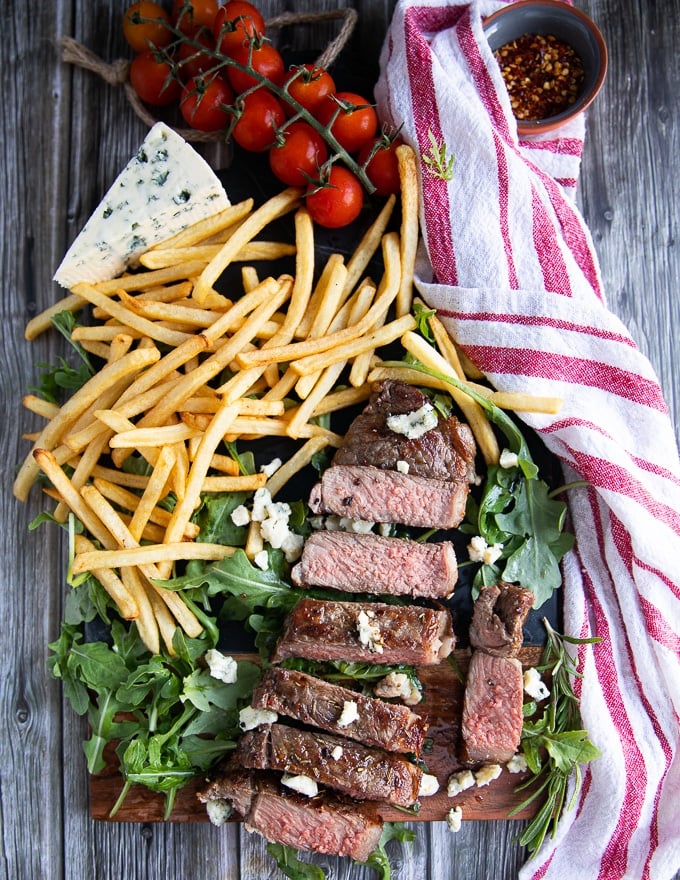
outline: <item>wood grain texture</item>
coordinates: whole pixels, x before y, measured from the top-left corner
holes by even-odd
[[[49,528],[28,535],[28,524],[42,507],[37,492],[26,505],[16,504],[9,489],[15,468],[27,448],[19,434],[37,426],[20,413],[20,395],[37,378],[34,361],[48,361],[63,349],[51,335],[30,346],[22,339],[25,320],[54,300],[57,291],[50,278],[66,247],[144,135],[144,126],[130,113],[123,94],[90,74],[61,65],[56,41],[64,34],[76,37],[110,60],[126,54],[119,21],[127,0],[62,0],[32,5],[0,0],[0,68],[3,72],[0,258],[2,269],[0,402],[6,418],[0,441],[5,490],[0,497],[2,555],[0,647],[5,668],[0,683],[2,734],[0,740],[2,849],[0,880],[194,880],[257,880],[278,877],[259,837],[234,824],[218,830],[204,823],[109,823],[90,818],[87,775],[82,753],[83,721],[62,704],[61,689],[46,673],[47,643],[56,637],[64,590],[63,537]],[[677,1],[586,0],[577,3],[600,22],[610,50],[610,70],[603,92],[589,113],[579,199],[593,236],[610,305],[629,327],[659,374],[676,426],[680,425],[679,324],[680,319],[678,230],[680,126],[678,122],[680,11]],[[512,840],[522,823],[467,821],[455,836],[441,822],[413,824],[417,840],[408,851],[395,847],[395,880],[443,880],[460,875],[475,880],[515,878],[526,854]],[[353,43],[367,70],[374,69],[392,6],[391,0],[356,0],[362,19]],[[320,859],[338,880],[367,880],[371,873],[340,860]],[[262,3],[269,15],[290,8],[334,9],[343,0]],[[293,45],[319,45],[319,36],[299,32],[285,36]],[[221,162],[225,148],[204,148]]]

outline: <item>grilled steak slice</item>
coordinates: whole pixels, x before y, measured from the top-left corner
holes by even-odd
[[[470,763],[503,763],[508,761],[517,750],[522,732],[523,677],[521,664],[516,658],[496,657],[476,649],[472,655],[467,677],[462,718],[463,758]]]
[[[523,625],[535,599],[531,591],[519,586],[501,582],[496,585],[490,586],[482,590],[474,605],[473,616],[469,631],[470,641],[473,647],[497,656],[516,657],[523,643]]]
[[[368,592],[378,594],[407,595],[437,598],[451,595],[457,579],[457,562],[452,542],[424,543],[401,538],[385,537],[374,534],[360,534],[338,531],[319,531],[311,534],[305,543],[300,561],[291,572],[293,582],[302,586],[325,586],[351,592]]]
[[[454,646],[454,636],[450,612],[446,609],[437,610],[415,606],[394,606],[381,603],[339,602],[310,599],[301,599],[288,615],[272,658],[273,663],[289,657],[301,657],[317,660],[343,660],[390,664],[434,665],[449,656]]]
[[[403,524],[420,527],[453,528],[464,518],[469,486],[468,481],[447,481],[430,479],[413,474],[381,469],[373,466],[342,466],[330,466],[324,472],[320,482],[312,490],[309,501],[310,510],[318,514],[331,513],[353,519]]]
[[[246,732],[239,740],[236,753],[237,758],[243,766],[255,769],[271,769],[294,775],[303,775],[357,799],[385,801],[400,806],[412,806],[417,800],[423,770],[401,756],[358,744],[344,737],[304,730],[275,723],[270,726]]]
[[[375,746],[391,751],[420,755],[428,725],[424,719],[404,705],[389,703],[381,699],[364,696],[349,689],[299,671],[274,666],[264,673],[252,696],[251,703],[255,708],[268,709],[299,721],[371,746]],[[358,717],[350,724],[339,724],[346,703],[355,703]]]
[[[400,382],[388,380],[376,385],[370,400],[363,412],[355,418],[348,430],[342,447],[335,452],[333,465],[372,465],[385,469],[395,470],[399,461],[406,461],[412,474],[432,479],[469,481],[474,478],[475,443],[470,428],[453,416],[447,419],[440,417],[437,426],[418,438],[410,439],[389,429],[386,417],[414,412],[430,401],[417,387]]]
[[[256,830],[271,842],[292,846],[298,849],[338,856],[349,856],[358,861],[365,862],[378,845],[383,825],[374,804],[351,802],[325,791],[312,799],[280,790],[277,779],[231,765],[222,770],[204,791],[197,793],[202,802],[213,800],[228,800],[241,816],[249,830]]]

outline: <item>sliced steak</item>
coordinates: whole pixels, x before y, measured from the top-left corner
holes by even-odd
[[[351,802],[326,791],[311,799],[282,789],[273,775],[261,775],[231,764],[218,773],[205,790],[198,793],[198,797],[203,803],[213,800],[228,800],[244,820],[247,828],[261,833],[267,840],[308,851],[340,856],[348,856],[360,862],[366,861],[377,845],[381,835],[383,824],[374,804]]]
[[[497,656],[516,657],[523,643],[523,625],[532,606],[534,597],[532,592],[520,586],[500,582],[495,585],[484,588],[475,602],[469,633],[471,643],[473,647]]]
[[[457,562],[452,542],[423,543],[407,539],[368,534],[360,534],[338,531],[319,531],[311,534],[305,543],[300,561],[293,568],[291,574],[294,583],[301,586],[325,586],[350,592],[367,592],[377,594],[406,595],[437,598],[450,596],[453,592],[457,577]]]
[[[388,416],[414,412],[430,402],[428,397],[416,387],[402,382],[389,380],[377,384],[366,408],[350,425],[341,448],[335,452],[333,465],[372,465],[383,469],[396,470],[398,460],[408,462],[410,473],[431,479],[469,481],[474,478],[474,463],[476,448],[471,429],[453,416],[449,418],[440,417],[437,426],[414,440],[391,430],[387,425]]]
[[[317,514],[330,513],[359,520],[394,523],[419,527],[452,528],[458,525],[464,517],[469,485],[467,481],[447,481],[430,479],[414,474],[368,466],[333,465],[325,470],[320,481],[312,490],[309,500],[310,509]]]
[[[271,769],[294,775],[304,775],[322,784],[360,800],[376,800],[407,807],[416,803],[423,773],[419,767],[400,756],[356,743],[344,737],[300,729],[277,723],[247,732],[239,740],[235,756],[243,766],[255,769]]]
[[[470,763],[506,763],[519,747],[523,721],[522,709],[523,701],[523,674],[519,659],[493,656],[477,649],[472,655],[467,677],[462,718],[463,758]]]
[[[291,657],[300,657],[317,660],[343,660],[390,664],[433,665],[448,657],[455,645],[451,614],[447,609],[436,610],[413,605],[397,606],[382,603],[340,602],[311,599],[301,599],[287,617],[272,658],[273,663]]]
[[[420,755],[428,726],[426,720],[404,705],[389,703],[381,699],[365,696],[349,689],[299,671],[273,667],[264,673],[252,696],[251,703],[256,708],[267,709],[309,725],[358,741],[366,745],[379,747],[389,751]],[[356,703],[356,720],[348,724],[341,723],[346,703]]]

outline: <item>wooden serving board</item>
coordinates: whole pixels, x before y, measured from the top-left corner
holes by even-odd
[[[441,789],[436,795],[422,799],[420,811],[415,815],[388,806],[380,807],[380,813],[386,821],[442,821],[453,806],[461,806],[464,820],[507,819],[510,811],[527,798],[528,791],[516,792],[516,787],[526,777],[520,774],[511,774],[505,769],[497,780],[483,787],[474,787],[453,798],[446,796],[447,778],[460,767],[456,754],[461,724],[464,688],[451,664],[445,662],[438,666],[420,668],[419,674],[425,689],[425,700],[414,710],[429,717],[429,736],[432,740],[432,750],[423,756],[429,772],[437,776]],[[121,792],[123,783],[116,764],[115,754],[112,748],[108,754],[109,762],[104,772],[90,778],[90,807],[92,818],[100,820],[134,822],[150,822],[163,821],[164,797],[141,786],[133,786],[113,820],[109,814]],[[197,778],[178,792],[170,822],[208,822],[205,806],[196,799],[196,792],[205,786],[205,779]],[[525,668],[537,665],[543,650],[539,647],[524,647],[518,656]],[[471,651],[466,649],[453,652],[463,678],[466,673]],[[541,804],[538,800],[512,818],[520,819],[533,816]],[[243,659],[258,660],[253,656],[247,655]]]

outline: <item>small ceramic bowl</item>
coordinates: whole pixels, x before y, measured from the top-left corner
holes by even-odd
[[[564,109],[539,119],[518,119],[518,134],[523,135],[537,134],[555,129],[582,112],[591,104],[604,82],[608,62],[607,49],[601,32],[590,18],[581,11],[561,0],[520,0],[497,11],[486,18],[483,28],[491,49],[495,51],[527,34],[552,35],[561,42],[569,45],[580,59],[583,66],[583,77],[573,102]]]

